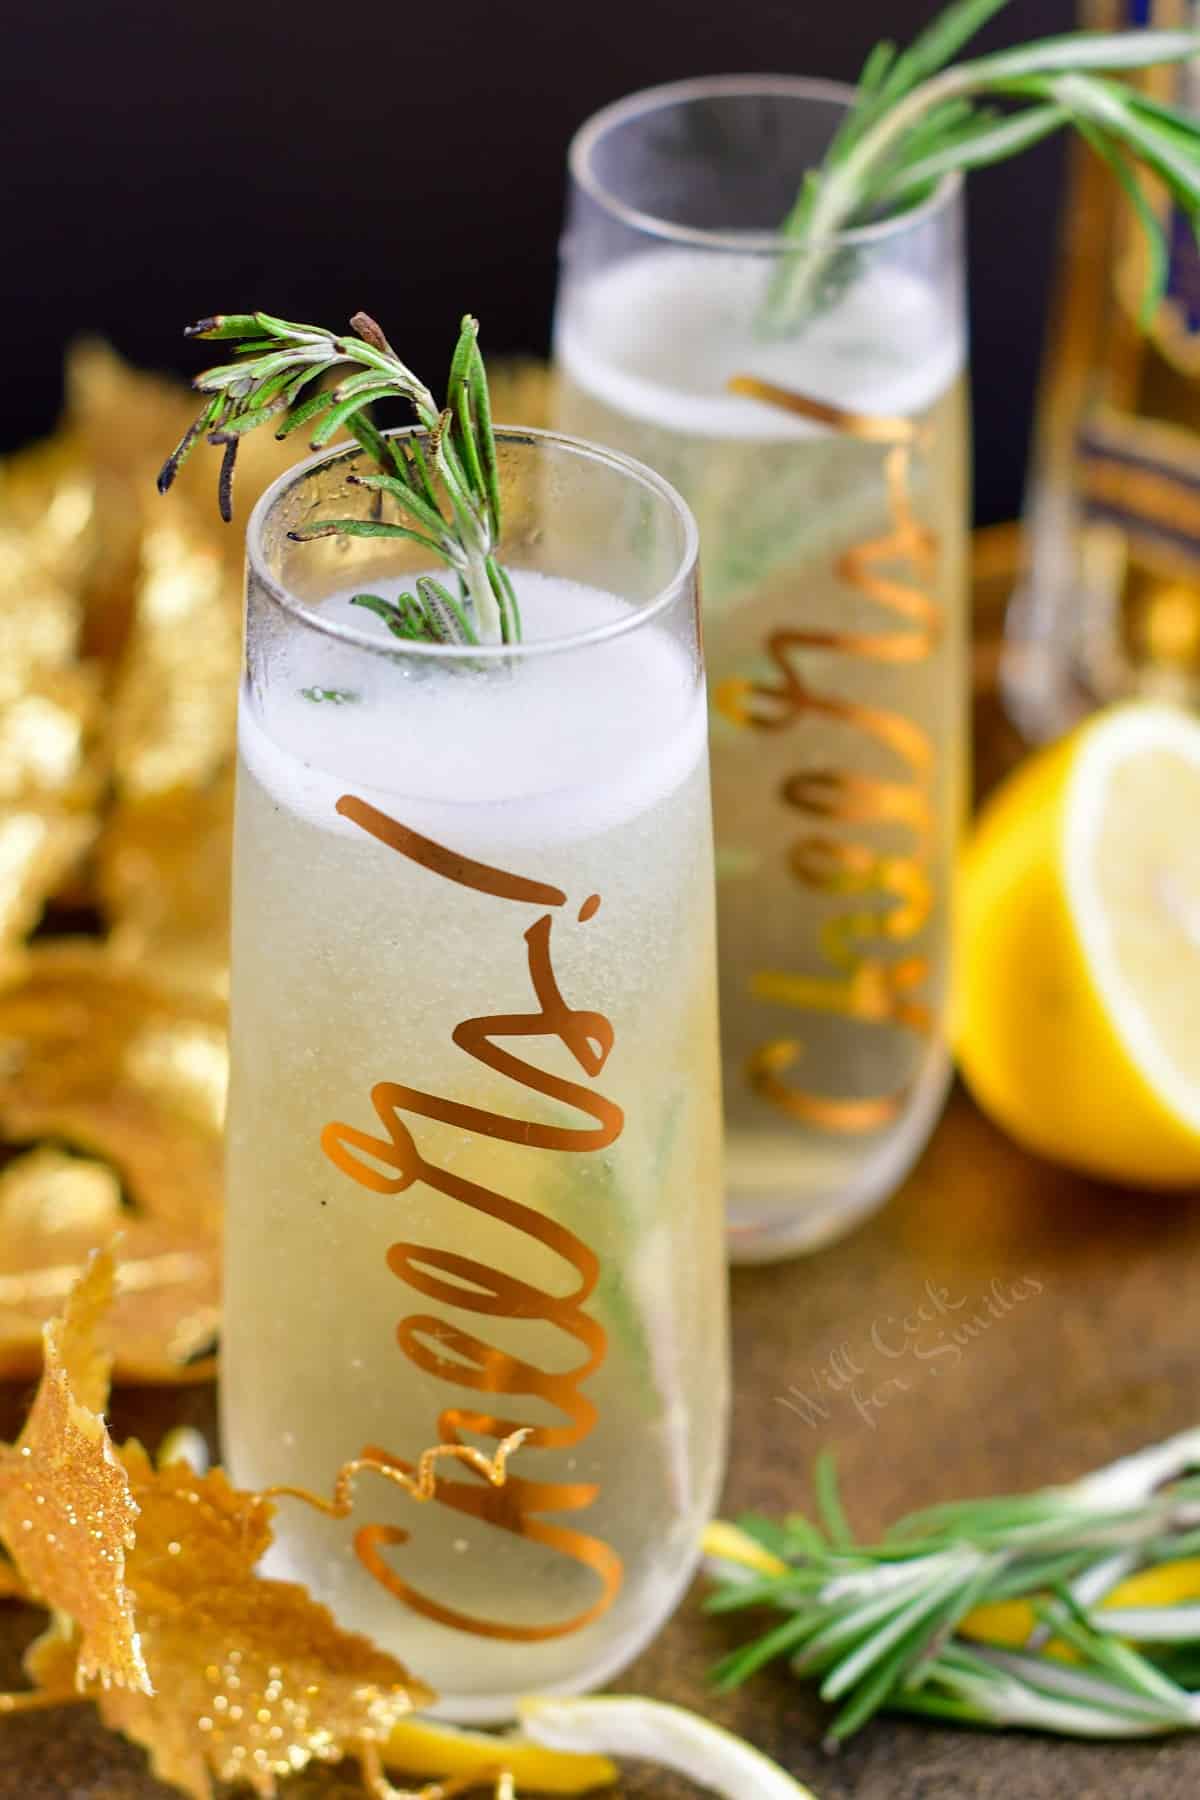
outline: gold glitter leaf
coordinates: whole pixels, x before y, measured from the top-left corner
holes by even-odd
[[[140,1517],[127,1575],[155,1697],[112,1689],[95,1693],[105,1721],[147,1747],[157,1774],[203,1800],[211,1794],[210,1775],[247,1782],[259,1795],[274,1795],[276,1779],[316,1761],[337,1762],[364,1743],[385,1741],[397,1722],[433,1696],[394,1659],[361,1637],[343,1631],[301,1586],[256,1576],[253,1569],[271,1540],[272,1504],[257,1495],[235,1491],[219,1469],[201,1477],[184,1462],[156,1470],[137,1445],[122,1452]]]
[[[23,976],[0,989],[0,1161],[8,1151],[0,1182],[0,1376],[33,1374],[40,1363],[42,1325],[58,1310],[91,1249],[122,1239],[122,1260],[113,1312],[104,1325],[104,1339],[115,1346],[118,1377],[146,1381],[190,1381],[211,1372],[211,1363],[190,1361],[211,1347],[218,1320],[221,1180],[220,1139],[226,1069],[223,1007],[199,996],[184,998],[144,974],[117,966],[101,946],[38,947],[27,954]]]
[[[30,1598],[28,1587],[21,1577],[14,1564],[0,1555],[0,1599],[16,1599],[25,1600]]]
[[[393,1657],[339,1625],[301,1586],[260,1576],[257,1567],[272,1541],[273,1497],[234,1489],[220,1470],[202,1473],[185,1460],[153,1462],[136,1441],[116,1451],[103,1422],[110,1366],[99,1333],[115,1287],[112,1258],[98,1251],[69,1295],[64,1313],[45,1327],[45,1368],[27,1426],[15,1447],[0,1447],[0,1549],[6,1541],[16,1563],[0,1558],[0,1594],[32,1597],[52,1608],[52,1621],[24,1659],[33,1690],[0,1696],[0,1714],[28,1711],[80,1698],[94,1699],[104,1721],[146,1748],[155,1773],[199,1800],[212,1800],[214,1778],[249,1785],[259,1796],[275,1796],[278,1780],[316,1764],[358,1759],[366,1788],[379,1800],[443,1800],[491,1782],[498,1800],[514,1800],[518,1774],[543,1792],[582,1793],[616,1775],[607,1759],[561,1755],[516,1738],[462,1732],[409,1717],[436,1697]],[[526,1433],[516,1432],[489,1457],[465,1445],[438,1445],[423,1454],[413,1475],[374,1458],[357,1459],[336,1474],[332,1500],[299,1495],[339,1518],[351,1510],[355,1476],[368,1472],[402,1486],[416,1501],[433,1498],[439,1459],[467,1462],[497,1486]],[[444,1776],[416,1792],[391,1786],[384,1767],[407,1771],[423,1766]]]
[[[126,1583],[126,1556],[133,1546],[138,1508],[126,1473],[115,1455],[102,1415],[108,1392],[108,1359],[97,1345],[97,1326],[111,1302],[114,1269],[109,1255],[96,1253],[73,1290],[62,1315],[44,1326],[44,1371],[25,1428],[14,1446],[0,1450],[0,1534],[23,1582],[41,1603],[73,1620],[78,1634],[77,1665],[79,1681],[93,1677],[148,1693],[151,1688]]]
[[[158,1774],[202,1800],[211,1797],[211,1775],[248,1782],[260,1795],[274,1795],[277,1779],[315,1761],[334,1762],[387,1739],[399,1720],[434,1697],[392,1657],[346,1631],[298,1585],[259,1578],[255,1567],[272,1540],[270,1500],[233,1489],[220,1469],[201,1476],[184,1461],[157,1469],[136,1442],[116,1452],[103,1421],[110,1367],[98,1331],[114,1295],[112,1256],[96,1252],[72,1290],[62,1316],[46,1323],[43,1375],[25,1428],[15,1446],[0,1448],[0,1532],[23,1586],[54,1613],[51,1624],[26,1659],[40,1694],[10,1697],[4,1711],[32,1706],[76,1688],[95,1699],[106,1722],[144,1745]]]

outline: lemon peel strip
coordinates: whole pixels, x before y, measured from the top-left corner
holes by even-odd
[[[603,1752],[651,1761],[690,1778],[726,1800],[816,1800],[813,1792],[744,1740],[696,1714],[679,1707],[638,1697],[615,1696],[590,1699],[531,1698],[520,1702],[519,1715],[525,1731],[539,1742],[560,1750]]]

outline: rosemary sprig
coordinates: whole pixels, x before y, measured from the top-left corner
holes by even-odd
[[[1144,1736],[1200,1728],[1200,1613],[1194,1567],[1176,1584],[1186,1596],[1180,1604],[1123,1600],[1122,1584],[1155,1569],[1169,1590],[1172,1567],[1200,1553],[1200,1434],[1197,1429],[1074,1483],[1028,1495],[941,1506],[900,1522],[876,1546],[854,1544],[839,1501],[831,1461],[820,1459],[815,1483],[822,1528],[797,1515],[779,1524],[755,1517],[711,1527],[706,1542],[709,1569],[720,1584],[706,1603],[712,1613],[771,1607],[782,1616],[772,1630],[729,1654],[713,1673],[721,1688],[732,1688],[781,1655],[802,1678],[819,1681],[823,1698],[841,1703],[827,1734],[830,1746],[850,1736],[882,1707],[995,1727],[1022,1726],[1097,1739]],[[979,1609],[1008,1602],[1007,1635]]]
[[[1152,100],[1126,82],[1109,78],[1115,73],[1188,60],[1200,53],[1200,34],[1183,31],[1083,32],[1036,41],[970,61],[951,63],[954,56],[1010,0],[954,0],[905,51],[887,41],[876,46],[863,67],[857,95],[819,169],[811,170],[782,229],[800,248],[780,264],[770,292],[765,323],[779,329],[820,308],[835,280],[840,233],[900,213],[927,198],[946,176],[1010,158],[1062,127],[1073,126],[1116,172],[1150,238],[1151,258],[1145,305],[1148,315],[1160,302],[1168,271],[1163,229],[1143,183],[1144,172],[1161,182],[1200,231],[1200,121],[1179,109]],[[990,102],[1000,98],[1013,108],[1001,113]]]
[[[495,556],[502,525],[499,478],[486,372],[474,317],[464,317],[450,369],[445,408],[394,351],[378,324],[362,311],[351,319],[352,336],[256,313],[213,316],[187,328],[187,336],[235,341],[234,360],[207,370],[192,382],[207,402],[159,472],[158,487],[164,494],[201,437],[223,451],[217,498],[225,521],[232,518],[232,485],[238,447],[244,435],[270,422],[279,440],[316,421],[310,446],[321,450],[345,427],[374,461],[380,472],[349,479],[377,495],[378,517],[322,519],[289,534],[299,541],[337,535],[415,541],[455,572],[459,597],[430,576],[417,579],[415,592],[390,602],[369,594],[355,600],[379,616],[395,636],[408,640],[474,644],[520,640],[520,616],[511,580]],[[375,403],[397,398],[408,402],[422,431],[407,438],[385,437],[372,420]],[[393,502],[400,520],[382,517],[387,501]],[[322,385],[333,370],[343,371],[335,385]]]

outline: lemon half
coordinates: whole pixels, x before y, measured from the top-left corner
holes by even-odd
[[[957,915],[956,1041],[962,1072],[981,1106],[1026,1147],[1087,1173],[1127,1183],[1164,1187],[1200,1184],[1200,723],[1170,707],[1131,705],[1097,716],[1061,743],[1030,758],[987,804],[965,853]]]

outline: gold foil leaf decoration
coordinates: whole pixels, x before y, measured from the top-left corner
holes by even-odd
[[[113,691],[110,736],[115,804],[105,821],[97,856],[99,894],[111,929],[110,946],[119,957],[152,966],[171,980],[216,995],[227,989],[230,850],[237,694],[241,663],[241,575],[213,536],[226,530],[214,514],[202,524],[185,511],[156,523],[144,536],[133,620]]]
[[[194,1361],[211,1348],[218,1322],[221,1183],[221,1133],[226,1067],[223,1007],[199,996],[182,997],[141,971],[119,967],[100,946],[75,945],[28,951],[23,972],[0,993],[0,1375],[26,1375],[39,1367],[42,1326],[57,1312],[91,1249],[123,1240],[115,1302],[102,1331],[115,1350],[117,1376],[130,1380],[178,1382],[211,1373],[211,1361]]]
[[[22,1579],[14,1564],[0,1555],[0,1599],[27,1599],[31,1597],[27,1585]]]
[[[336,1624],[330,1613],[296,1584],[258,1577],[254,1567],[271,1540],[272,1505],[259,1496],[235,1491],[218,1469],[202,1477],[182,1462],[157,1471],[137,1446],[128,1446],[124,1458],[141,1515],[128,1570],[138,1625],[155,1692],[153,1697],[112,1690],[96,1694],[103,1719],[147,1747],[156,1773],[203,1800],[211,1794],[210,1775],[246,1783],[261,1795],[273,1795],[279,1778],[317,1761],[336,1762],[365,1743],[385,1741],[398,1720],[434,1697],[391,1656]]]
[[[316,1764],[357,1758],[366,1788],[380,1800],[442,1800],[489,1785],[499,1800],[514,1800],[517,1776],[544,1792],[581,1794],[616,1778],[608,1759],[550,1751],[518,1737],[463,1731],[410,1716],[436,1697],[386,1652],[342,1628],[298,1585],[261,1576],[257,1566],[272,1542],[273,1498],[233,1488],[223,1474],[167,1457],[187,1444],[187,1433],[170,1435],[155,1466],[137,1442],[115,1450],[101,1417],[109,1382],[100,1329],[113,1293],[112,1257],[97,1252],[71,1293],[62,1316],[47,1323],[45,1368],[28,1424],[16,1446],[0,1448],[0,1531],[24,1562],[14,1567],[0,1554],[0,1595],[32,1590],[54,1609],[51,1623],[25,1656],[32,1691],[0,1695],[0,1713],[93,1699],[104,1721],[147,1749],[155,1773],[199,1800],[212,1800],[214,1776],[273,1797],[279,1779]],[[489,1458],[465,1445],[439,1445],[423,1454],[413,1475],[371,1457],[338,1471],[331,1503],[303,1493],[300,1497],[341,1517],[349,1508],[355,1475],[368,1470],[422,1499],[433,1498],[439,1459],[468,1462],[496,1486],[504,1484],[506,1460],[526,1434],[515,1433]],[[389,1783],[384,1765],[399,1773],[438,1771],[442,1779],[403,1794]]]
[[[0,1449],[0,1534],[26,1587],[47,1607],[69,1616],[76,1626],[78,1676],[149,1691],[149,1681],[125,1577],[138,1511],[128,1477],[117,1458],[102,1417],[108,1391],[108,1359],[97,1345],[96,1329],[111,1300],[114,1272],[108,1255],[95,1254],[71,1294],[63,1314],[45,1325],[43,1375],[26,1424],[14,1447]]]
[[[81,807],[96,803],[99,776],[89,754],[89,737],[96,719],[99,696],[97,671],[80,665],[61,669],[41,669],[30,673],[19,692],[0,700],[0,806],[31,796],[55,797],[64,803]]]
[[[181,519],[164,519],[144,535],[134,623],[113,694],[112,752],[114,777],[121,798],[135,798],[206,783],[228,762],[234,744],[238,682],[241,662],[241,583],[207,533],[191,528],[185,514]]]
[[[0,671],[0,696],[7,698],[21,692],[30,675],[38,669],[66,667],[78,657],[83,613],[79,597],[43,568],[24,536],[8,526],[0,512]]]
[[[97,484],[99,524],[105,539],[105,552],[124,583],[129,577],[131,548],[135,554],[142,531],[187,513],[236,575],[240,572],[244,546],[243,532],[222,525],[215,506],[215,459],[212,450],[195,455],[180,473],[169,512],[154,486],[166,446],[176,441],[195,413],[194,397],[183,383],[132,368],[102,341],[84,339],[71,349],[66,365],[67,427],[82,447]],[[281,444],[270,431],[251,433],[239,453],[239,514],[244,520],[260,491],[298,460],[299,448],[294,440]]]
[[[29,543],[6,523],[0,486],[0,950],[15,945],[37,924],[49,896],[62,888],[79,867],[96,834],[94,812],[102,787],[103,752],[99,735],[100,672],[79,660],[81,601],[42,566]]]
[[[42,573],[76,596],[81,595],[95,563],[97,548],[97,514],[95,477],[88,458],[76,436],[65,431],[0,462],[0,533],[16,535],[23,551]]]
[[[218,1119],[225,1067],[223,1000],[228,984],[229,882],[237,692],[240,679],[243,531],[222,525],[215,505],[215,457],[198,453],[181,473],[168,508],[154,489],[164,446],[178,440],[194,409],[184,384],[132,369],[104,343],[85,340],[67,354],[64,423],[52,439],[0,462],[0,1377],[33,1375],[40,1365],[42,1327],[65,1297],[89,1249],[125,1238],[116,1302],[105,1328],[120,1380],[179,1381],[210,1374],[216,1325],[220,1184]],[[238,506],[243,521],[262,489],[297,461],[298,445],[253,432],[240,447]],[[496,408],[537,423],[546,416],[550,381],[543,366],[518,360],[493,370]],[[28,947],[31,936],[68,929],[98,934],[79,948]]]
[[[219,1469],[201,1476],[184,1461],[156,1469],[136,1442],[116,1452],[103,1421],[110,1363],[100,1341],[100,1325],[113,1299],[114,1269],[108,1253],[94,1253],[59,1316],[46,1324],[43,1375],[25,1428],[15,1446],[0,1449],[0,1533],[24,1583],[55,1615],[26,1660],[43,1697],[78,1689],[96,1700],[105,1721],[147,1747],[157,1773],[202,1800],[212,1796],[210,1772],[272,1796],[279,1776],[385,1741],[399,1720],[434,1697],[393,1658],[340,1627],[301,1587],[258,1577],[255,1567],[271,1541],[272,1504],[260,1495],[236,1491]],[[12,1705],[39,1704],[38,1697],[12,1697]]]
[[[212,784],[175,791],[120,805],[104,832],[97,850],[98,882],[105,913],[112,923],[108,944],[115,956],[153,969],[174,983],[219,996],[227,991],[233,762]]]
[[[58,806],[34,803],[6,806],[0,803],[0,952],[11,952],[38,923],[48,898],[64,886],[95,839],[97,826],[89,816],[71,813]]]

